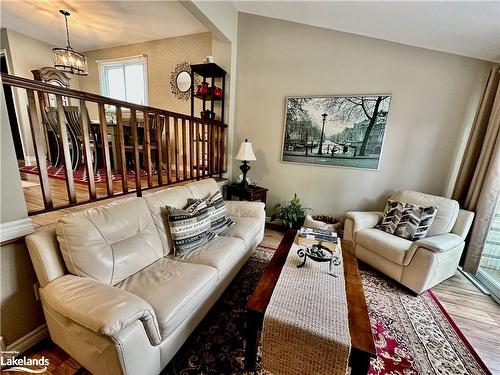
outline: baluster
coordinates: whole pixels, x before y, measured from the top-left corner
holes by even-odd
[[[141,176],[139,155],[138,132],[138,126],[136,114],[136,110],[131,108],[130,115],[130,125],[132,129],[132,138],[133,146],[134,164],[135,178],[136,192],[136,196],[141,197],[142,195],[142,191]]]
[[[194,158],[194,152],[195,148],[194,143],[194,123],[190,118],[189,123],[189,129],[190,157],[190,179],[194,179],[194,167],[195,163]]]
[[[208,142],[206,129],[207,127],[207,123],[202,123],[202,156],[203,154],[202,161],[202,167],[203,167],[202,171],[202,175],[205,176],[207,173],[207,165],[208,161],[207,146]]]
[[[208,174],[211,176],[213,173],[213,123],[211,122],[207,124],[208,128]]]
[[[179,162],[178,158],[179,154],[179,140],[178,123],[178,119],[179,118],[175,117],[173,118],[174,124],[174,149],[175,155],[174,153],[175,169],[175,182],[179,181]]]
[[[198,122],[195,123],[196,135],[196,169],[197,171],[196,176],[198,180],[200,176],[200,127]]]
[[[33,140],[35,155],[38,166],[38,171],[45,209],[49,209],[53,208],[52,196],[46,164],[46,154],[43,148],[43,138],[41,126],[38,116],[36,104],[33,90],[27,89],[29,121]]]
[[[72,162],[69,147],[68,135],[67,126],[64,110],[62,98],[60,95],[56,95],[57,119],[58,125],[60,130],[61,140],[63,151],[64,164],[65,168],[66,182],[68,195],[68,199],[70,204],[76,204],[76,196],[73,175]]]
[[[120,106],[116,106],[117,133],[119,146],[118,144],[119,152],[117,153],[120,163],[121,172],[122,180],[122,193],[128,193],[128,184],[127,175],[126,158],[124,136],[123,122],[122,115],[122,110]]]
[[[167,114],[165,114],[163,118],[164,118],[164,127],[163,125],[164,133],[164,141],[166,146],[166,150],[167,176],[167,184],[170,184],[172,182],[171,179],[171,146],[170,141],[171,143],[171,137],[170,120]]]
[[[219,147],[219,177],[223,177],[222,176],[224,165],[224,124],[221,124],[220,127]]]
[[[101,141],[103,165],[106,176],[106,180],[107,196],[113,196],[113,185],[111,169],[110,160],[109,148],[106,119],[105,108],[103,103],[98,103],[99,117]]]
[[[88,188],[90,200],[96,199],[96,190],[94,172],[92,163],[92,159],[90,145],[90,140],[89,131],[90,123],[85,100],[80,99],[80,122],[81,130],[83,138],[83,149],[88,182]],[[96,156],[97,154],[97,144],[93,144],[96,150]],[[97,164],[97,160],[93,161]]]
[[[154,187],[153,186],[152,176],[151,155],[150,130],[149,114],[147,111],[143,111],[144,121],[144,140],[143,147],[144,163],[147,175],[147,182],[148,188]]]
[[[157,166],[158,180],[158,184],[159,186],[163,185],[162,166],[162,134],[159,114],[155,113],[156,136],[157,150]],[[167,174],[168,176],[168,172],[167,170]],[[168,152],[168,147],[167,150]]]
[[[187,160],[186,131],[186,121],[183,117],[182,122],[182,146],[183,166],[183,180],[187,180]]]

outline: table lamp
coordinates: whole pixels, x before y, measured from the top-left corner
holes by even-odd
[[[252,144],[246,138],[245,141],[241,143],[239,150],[235,158],[237,160],[242,161],[242,165],[240,167],[241,172],[242,170],[243,176],[242,180],[240,185],[244,187],[248,187],[248,183],[246,179],[246,173],[250,170],[250,166],[248,165],[248,161],[252,161],[256,160],[256,158],[252,148]]]

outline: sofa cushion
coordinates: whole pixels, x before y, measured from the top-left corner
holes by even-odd
[[[262,221],[256,218],[248,217],[244,217],[230,216],[229,218],[235,223],[223,232],[222,231],[221,236],[238,238],[244,241],[245,244],[248,245],[252,242],[255,237],[263,227]]]
[[[163,248],[164,254],[167,255],[173,251],[173,246],[172,241],[168,227],[168,215],[166,205],[180,209],[184,208],[188,203],[188,199],[193,198],[191,191],[185,186],[178,186],[158,191],[154,193],[146,195],[144,198],[149,209],[160,238]]]
[[[162,245],[145,201],[141,198],[132,198],[93,208],[64,216],[58,223],[56,227],[57,238],[68,271],[74,275],[87,277],[113,285],[119,282],[152,263],[163,256]]]
[[[199,264],[190,264],[173,260],[167,258],[163,258],[124,280],[115,286],[140,297],[152,306],[156,315],[162,339],[168,337],[191,313],[196,307],[205,301],[216,285],[217,279],[217,272],[215,268]]]
[[[185,185],[190,191],[194,198],[203,199],[207,197],[217,191],[220,190],[218,185],[216,181],[212,178],[208,178],[197,181],[192,182]]]
[[[459,205],[457,201],[450,199],[433,195],[421,193],[413,191],[399,191],[391,196],[391,199],[397,200],[422,206],[436,206],[437,210],[436,215],[426,235],[427,236],[433,236],[448,233],[452,230],[458,215],[459,209]]]
[[[356,246],[360,246],[389,260],[400,265],[403,265],[406,253],[410,249],[412,242],[408,240],[385,232],[378,229],[366,229],[355,232],[355,238]]]
[[[216,268],[219,273],[219,280],[223,277],[228,270],[231,270],[233,265],[235,264],[245,256],[247,252],[245,244],[241,239],[219,236],[189,253],[183,254],[175,257],[175,260],[190,263],[207,265]]]

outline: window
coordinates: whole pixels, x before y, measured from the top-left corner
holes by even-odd
[[[98,62],[99,66],[101,93],[104,96],[137,104],[144,105],[148,105],[147,84],[147,61],[146,57],[137,57],[133,58]]]

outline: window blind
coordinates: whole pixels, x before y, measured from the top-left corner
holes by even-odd
[[[99,62],[100,84],[101,94],[114,99],[127,101],[135,104],[148,105],[147,70],[147,61],[146,57],[136,57],[138,58],[123,59],[112,61]]]

